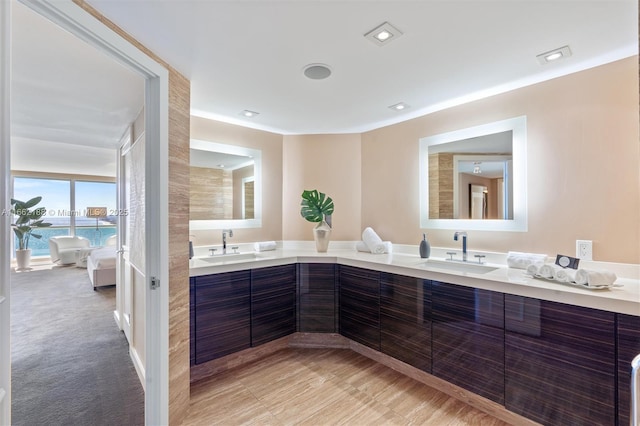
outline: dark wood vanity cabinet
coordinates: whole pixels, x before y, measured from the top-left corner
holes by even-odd
[[[431,372],[431,281],[423,279],[386,273],[380,273],[380,351],[390,356],[429,373]]]
[[[617,366],[618,412],[618,425],[622,426],[626,426],[630,424],[631,394],[631,362],[640,352],[640,316],[634,316],[621,314],[617,314],[617,330],[616,337],[618,350],[617,353]]]
[[[193,335],[195,339],[195,364],[199,364],[251,347],[251,271],[238,271],[211,275],[194,277],[194,302],[195,306]]]
[[[379,351],[380,347],[380,309],[379,272],[343,265],[339,265],[339,326],[340,334],[350,339]]]
[[[251,271],[251,346],[254,347],[291,334],[296,331],[296,268],[294,264],[256,269]]]
[[[337,304],[336,265],[332,263],[302,263],[297,265],[298,285],[298,331],[316,333],[334,333],[338,332],[337,323]]]
[[[505,295],[505,366],[506,408],[543,424],[566,425],[614,425],[616,421],[616,393],[615,386],[616,346],[615,313],[512,295]]]
[[[191,366],[195,365],[195,347],[196,343],[195,324],[195,277],[190,277],[190,364]]]
[[[500,293],[434,281],[431,282],[432,311],[432,374],[454,384],[499,403],[504,403],[505,396],[504,381],[504,295]]]

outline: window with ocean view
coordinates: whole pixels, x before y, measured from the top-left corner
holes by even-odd
[[[41,239],[31,238],[29,244],[33,257],[40,256],[49,256],[49,238],[53,236],[66,235],[82,236],[90,240],[92,246],[102,246],[108,237],[116,234],[116,217],[112,215],[116,208],[116,184],[112,182],[103,182],[85,181],[70,179],[56,179],[15,176],[13,180],[13,198],[18,200],[25,201],[37,196],[42,196],[42,202],[37,206],[46,208],[47,212],[43,219],[53,225],[49,228],[42,228],[34,230],[34,234],[42,235]],[[104,217],[94,218],[87,217],[87,211],[89,207],[96,207],[107,208]],[[14,237],[14,251],[17,246],[17,241]]]

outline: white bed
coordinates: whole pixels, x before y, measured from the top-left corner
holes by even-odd
[[[98,286],[116,285],[116,246],[112,244],[116,241],[113,237],[113,241],[107,240],[107,246],[95,249],[91,251],[87,258],[86,263],[87,270],[94,289],[95,291]]]

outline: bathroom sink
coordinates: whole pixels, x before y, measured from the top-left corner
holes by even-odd
[[[256,252],[252,252],[250,253],[234,253],[222,254],[205,257],[201,257],[197,258],[198,260],[210,263],[218,263],[236,261],[253,260],[259,257]]]
[[[497,270],[498,267],[491,266],[484,264],[470,262],[452,261],[429,259],[423,265],[430,268],[447,270],[452,271],[473,273],[478,274],[482,274]]]

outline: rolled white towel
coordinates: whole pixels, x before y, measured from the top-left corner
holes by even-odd
[[[371,251],[364,241],[360,241],[358,242],[357,242],[355,247],[357,251],[371,253]],[[388,254],[392,253],[393,244],[389,241],[383,241],[382,243],[384,246],[385,251],[382,253],[388,253]]]
[[[542,266],[542,263],[533,263],[535,264],[530,264],[526,269],[526,273],[532,276],[534,276],[538,274],[540,266]]]
[[[538,272],[538,276],[548,279],[554,279],[557,269],[562,268],[557,265],[553,264],[544,264],[539,268]]]
[[[258,242],[254,243],[254,250],[257,252],[269,251],[276,250],[277,245],[275,241],[266,241],[264,242]]]
[[[554,278],[556,281],[563,282],[575,282],[576,275],[576,271],[575,269],[567,268],[557,268],[555,272],[555,274]]]
[[[362,234],[362,239],[365,243],[369,249],[371,253],[377,254],[381,254],[385,253],[385,247],[381,238],[377,234],[371,227],[366,227]]]
[[[507,257],[507,261],[508,267],[518,269],[526,269],[530,265],[538,263],[544,263],[547,257],[547,254],[526,253],[509,251]]]
[[[605,270],[597,271],[594,270],[578,269],[575,275],[575,282],[581,285],[585,285],[589,287],[605,286],[609,287],[613,285],[618,277],[613,272]]]

